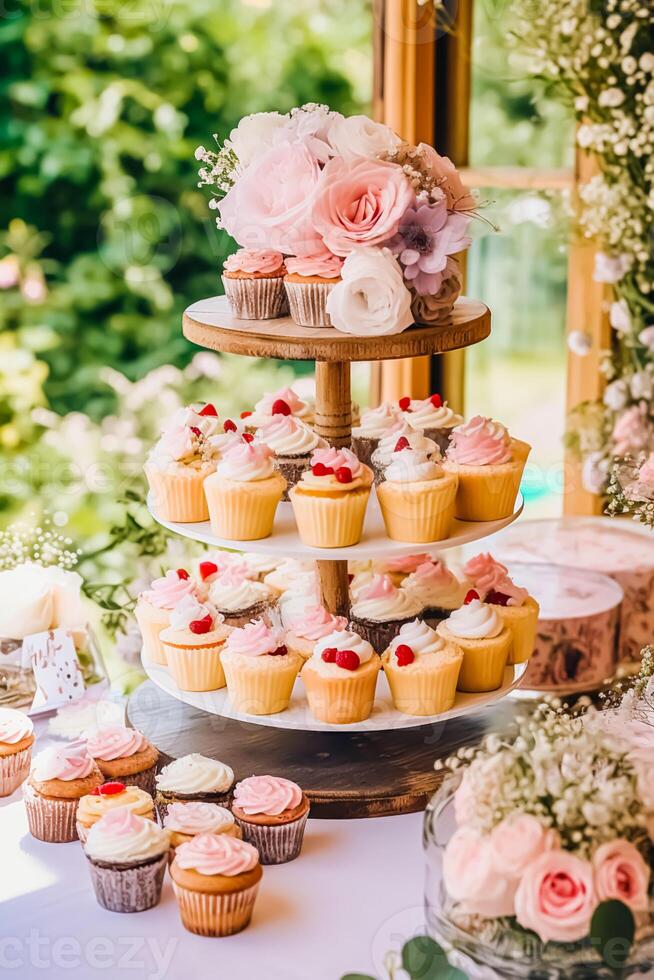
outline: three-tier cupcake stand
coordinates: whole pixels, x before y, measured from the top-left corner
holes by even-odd
[[[129,719],[170,758],[196,751],[230,763],[240,778],[262,770],[282,774],[300,783],[312,800],[312,816],[357,817],[421,810],[440,782],[432,762],[502,721],[510,713],[498,702],[521,681],[526,665],[508,666],[500,690],[484,694],[458,694],[453,710],[430,719],[405,715],[395,710],[382,673],[374,709],[367,721],[345,726],[322,724],[311,717],[298,679],[288,711],[266,717],[234,713],[225,689],[201,694],[177,690],[166,669],[144,663],[149,679],[130,698]],[[359,338],[330,329],[300,327],[288,317],[265,321],[245,321],[232,316],[226,297],[214,297],[194,304],[184,312],[183,331],[187,338],[203,348],[246,356],[315,361],[316,391],[314,429],[334,446],[350,445],[352,418],[350,363],[445,353],[482,341],[490,334],[490,312],[483,303],[460,297],[446,325],[416,326],[398,335]],[[390,559],[419,552],[435,553],[483,538],[515,521],[523,506],[520,499],[512,515],[501,521],[478,523],[455,521],[450,538],[429,545],[390,541],[373,491],[360,543],[347,548],[323,549],[303,545],[297,532],[290,503],[280,504],[271,537],[257,541],[237,542],[214,536],[208,522],[193,524],[170,523],[152,515],[169,530],[215,547],[261,553],[280,558],[314,559],[317,564],[324,603],[331,612],[346,616],[349,610],[348,560]]]

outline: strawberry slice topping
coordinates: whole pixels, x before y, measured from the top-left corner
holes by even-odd
[[[270,652],[269,656],[282,656],[287,654],[287,646],[282,644],[277,648],[273,651]]]
[[[496,605],[503,606],[507,606],[511,597],[495,590],[490,590],[486,597],[486,602]]]
[[[254,435],[251,433],[246,432],[242,434],[242,440],[247,443],[252,443],[254,439]]]
[[[283,399],[278,399],[273,403],[272,410],[272,415],[280,414],[286,416],[291,415],[291,409],[287,402]]]
[[[464,604],[470,604],[474,600],[480,599],[479,593],[474,589],[470,589],[467,593],[464,600]]]
[[[225,433],[230,432],[237,432],[237,427],[234,421],[230,419],[226,419],[223,424],[223,429]]]
[[[199,563],[198,569],[202,580],[205,580],[218,572],[218,566],[214,562],[210,561],[204,561]]]
[[[410,646],[406,644],[399,644],[395,651],[398,666],[404,666],[413,662],[415,658],[415,654]]]
[[[410,444],[408,440],[404,435],[398,439],[393,451],[397,452],[401,451],[405,449],[410,448]]]
[[[190,577],[189,572],[183,568],[179,568],[175,571],[177,575],[180,580],[188,580]]]
[[[210,613],[201,619],[192,621],[189,624],[190,631],[195,634],[204,634],[211,631],[213,624],[213,619]]]
[[[203,408],[198,414],[201,416],[206,416],[217,417],[218,413],[215,407],[212,403],[207,403]]]
[[[240,413],[240,417],[241,419],[245,419],[249,417],[253,414],[251,410],[245,410]]]

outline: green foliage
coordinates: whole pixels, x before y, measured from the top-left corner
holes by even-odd
[[[627,962],[635,934],[635,921],[632,912],[625,904],[618,900],[603,901],[598,905],[592,917],[590,931],[591,942],[598,950],[605,964],[613,970],[619,971]]]

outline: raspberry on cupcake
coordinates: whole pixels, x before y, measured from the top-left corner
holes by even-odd
[[[316,450],[311,457],[311,468],[304,471],[300,480],[289,494],[302,543],[315,547],[337,548],[355,544],[361,539],[365,514],[373,477],[372,471],[348,449],[329,448]]]
[[[381,663],[371,644],[355,632],[348,629],[332,632],[319,640],[315,646],[313,654],[305,663],[301,675],[306,691],[310,712],[317,720],[333,724],[348,724],[365,720],[370,714],[374,705],[376,685]]]
[[[145,657],[149,662],[163,666],[167,664],[166,655],[160,640],[160,632],[170,624],[170,614],[180,600],[189,595],[197,595],[197,586],[186,569],[168,570],[164,576],[153,581],[150,588],[139,594],[135,609],[135,615],[143,640],[143,649]]]
[[[382,656],[382,664],[396,709],[409,715],[422,716],[436,715],[451,709],[454,703],[459,675],[463,659],[463,653],[455,643],[446,641],[424,621],[417,619],[404,625]]]
[[[210,602],[200,603],[195,596],[190,595],[183,598],[171,612],[170,625],[161,632],[160,639],[166,654],[167,662],[172,677],[180,690],[197,691],[217,690],[225,685],[225,679],[220,656],[224,644],[231,630],[225,623],[223,617]]]

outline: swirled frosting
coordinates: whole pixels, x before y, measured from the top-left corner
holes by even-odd
[[[230,612],[246,609],[262,601],[269,599],[271,595],[270,590],[266,585],[248,578],[239,570],[227,569],[224,573],[214,580],[210,588],[209,596],[212,602],[218,609]]]
[[[84,740],[77,740],[62,746],[54,746],[43,750],[35,757],[32,768],[32,778],[39,782],[57,779],[67,781],[82,779],[90,775],[95,770],[95,763],[89,754]]]
[[[274,454],[271,448],[261,443],[257,444],[244,442],[240,442],[225,450],[215,472],[218,477],[239,482],[250,482],[265,479],[273,475],[274,469],[272,458]]]
[[[88,738],[87,747],[89,754],[95,759],[106,761],[128,757],[147,748],[149,743],[143,734],[135,730],[120,726],[107,726]]]
[[[435,441],[427,437],[419,430],[414,430],[405,422],[401,422],[381,438],[373,454],[372,460],[376,465],[384,467],[391,462],[395,453],[395,448],[400,438],[406,439],[410,449],[420,452],[439,461],[441,455],[439,447]]]
[[[470,559],[464,567],[464,573],[470,578],[481,597],[485,599],[490,591],[494,591],[509,597],[507,605],[514,606],[522,606],[529,595],[528,590],[515,585],[509,576],[507,567],[497,561],[488,553],[482,553]]]
[[[258,579],[275,570],[280,564],[278,559],[269,555],[254,553],[245,553],[241,556],[247,569],[248,578]]]
[[[427,624],[418,618],[408,623],[405,623],[401,628],[398,635],[390,642],[389,647],[392,653],[396,652],[398,646],[404,644],[409,646],[416,657],[437,653],[444,648],[445,642],[439,634]]]
[[[449,428],[459,425],[463,422],[463,418],[457,414],[444,402],[439,406],[434,404],[430,398],[411,400],[409,408],[401,412],[401,416],[415,429],[424,430],[422,429]]]
[[[450,442],[445,457],[454,464],[479,466],[504,464],[512,461],[512,454],[509,433],[503,425],[488,418],[476,416],[467,422],[453,429]]]
[[[302,801],[303,795],[301,788],[295,783],[285,778],[268,775],[248,777],[237,784],[234,791],[234,804],[247,815],[253,815],[260,814],[273,816],[281,814],[286,810],[298,807]]]
[[[231,877],[245,873],[254,869],[258,863],[259,855],[255,847],[233,836],[222,834],[203,833],[193,837],[191,841],[180,844],[175,853],[175,864],[183,869],[192,870],[204,875],[222,875]]]
[[[239,420],[230,420],[237,426],[236,430],[230,428],[226,431],[217,432],[209,437],[207,441],[216,455],[221,455],[234,446],[242,443],[242,436],[245,429],[245,424]]]
[[[287,618],[286,623],[287,628],[299,637],[312,641],[317,641],[322,637],[336,630],[345,630],[348,623],[347,617],[332,615],[324,606],[318,605],[308,606]]]
[[[389,402],[383,402],[377,407],[367,410],[361,415],[360,424],[352,429],[352,436],[379,439],[396,426],[399,420],[399,413]]]
[[[303,256],[293,256],[286,259],[285,263],[288,273],[308,277],[314,276],[327,279],[340,278],[343,260],[327,251]]]
[[[88,794],[81,798],[78,806],[77,817],[80,822],[89,826],[99,819],[111,810],[124,807],[141,816],[153,815],[153,800],[149,793],[136,786],[126,786],[121,792],[108,795],[100,794]]]
[[[192,801],[185,803],[173,803],[169,805],[163,823],[164,829],[193,836],[204,833],[219,834],[229,830],[234,827],[235,821],[231,812],[226,808],[210,802],[196,802]]]
[[[334,648],[338,650],[351,650],[356,653],[361,664],[367,661],[373,656],[374,651],[371,645],[354,631],[345,629],[332,632],[323,637],[316,643],[311,660],[322,664],[321,657],[325,649]],[[325,665],[333,668],[334,664],[325,664]]]
[[[287,591],[280,597],[278,605],[282,626],[288,629],[291,621],[304,614],[308,609],[320,604],[321,600],[319,583],[317,573],[313,572],[307,574],[303,580],[298,580],[291,591]]]
[[[293,416],[275,415],[257,430],[255,442],[262,442],[268,446],[279,456],[298,456],[307,455],[316,449],[327,446],[325,441],[300,419]]]
[[[396,483],[408,483],[437,480],[443,476],[443,470],[439,463],[429,457],[424,453],[408,448],[392,453],[391,461],[384,470],[384,477],[386,481]]]
[[[440,561],[433,561],[427,558],[402,582],[402,587],[413,594],[423,602],[425,606],[441,606],[445,608],[454,608],[463,603],[467,586],[463,583]]]
[[[193,753],[176,759],[163,768],[156,777],[156,783],[157,789],[163,792],[190,794],[201,793],[218,793],[227,792],[234,782],[234,774],[232,769],[222,762],[205,757],[197,753]]]
[[[200,414],[206,404],[201,403],[183,407],[176,410],[166,422],[163,427],[162,434],[169,432],[176,432],[193,427],[199,430],[203,436],[208,437],[212,436],[222,428],[218,415],[204,415]]]
[[[273,415],[273,408],[276,402],[283,401],[288,406],[291,415],[309,421],[312,415],[312,409],[309,403],[301,399],[291,387],[284,387],[274,392],[265,394],[255,405],[253,414],[249,420],[251,425],[260,425],[269,420]]]
[[[17,710],[8,708],[0,708],[0,743],[12,745],[32,736],[34,728],[32,721],[28,716]]]
[[[401,556],[386,560],[383,567],[385,571],[409,574],[416,570],[422,564],[430,560],[430,556],[425,553],[413,554],[415,555]]]
[[[224,617],[216,609],[212,603],[208,602],[201,603],[195,596],[190,595],[183,597],[170,613],[170,627],[174,630],[187,630],[192,622],[202,620],[209,616],[211,617],[211,630],[215,629],[224,622]]]
[[[319,464],[334,471],[325,475],[315,475],[312,469],[308,469],[303,472],[300,482],[301,486],[309,490],[335,491],[346,492],[370,483],[370,472],[352,451],[346,448],[329,447],[324,449],[318,449],[311,455],[311,468]],[[345,484],[338,482],[334,472],[342,466],[350,469],[352,476],[352,480]]]
[[[153,448],[149,456],[149,461],[158,468],[163,468],[174,464],[201,466],[204,454],[211,456],[207,440],[202,432],[196,426],[178,425],[165,430]]]
[[[443,624],[451,635],[465,639],[474,639],[491,638],[500,634],[503,628],[502,620],[494,608],[478,599],[474,599],[468,603],[453,611]]]
[[[422,611],[423,605],[419,599],[402,588],[397,588],[387,574],[376,574],[370,583],[360,590],[351,611],[352,616],[361,619],[381,622],[412,617],[417,615]]]
[[[84,848],[91,859],[113,863],[119,863],[151,859],[166,852],[169,848],[169,834],[153,821],[139,816],[126,807],[121,807],[109,811],[90,828]]]
[[[170,610],[174,608],[181,599],[188,595],[194,594],[196,590],[196,584],[189,578],[180,578],[177,572],[173,570],[168,570],[164,577],[156,579],[151,583],[150,589],[143,592],[140,597],[151,605],[161,609]]]
[[[282,276],[284,272],[284,259],[282,253],[269,249],[257,250],[244,248],[227,257],[223,265],[225,272],[243,272],[249,274],[271,275],[277,272]]]
[[[240,628],[234,629],[228,638],[223,652],[255,657],[273,653],[283,644],[283,636],[280,631],[265,623],[261,618],[251,622]]]

